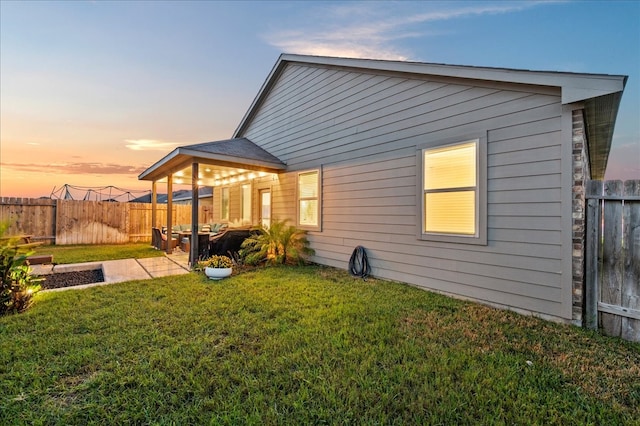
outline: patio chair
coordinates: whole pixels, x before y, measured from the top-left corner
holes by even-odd
[[[159,250],[166,250],[167,246],[167,236],[161,232],[159,228],[152,228],[152,243],[155,248]],[[172,237],[170,241],[172,250],[177,247],[178,239]]]

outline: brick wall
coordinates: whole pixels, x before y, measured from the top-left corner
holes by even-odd
[[[585,189],[586,181],[590,179],[583,110],[573,110],[572,117],[572,134],[573,180],[572,239],[573,243],[572,268],[573,284],[572,288],[573,300],[573,310],[572,319],[575,324],[581,326],[583,317],[583,307],[584,301],[583,297],[584,275],[585,221]]]

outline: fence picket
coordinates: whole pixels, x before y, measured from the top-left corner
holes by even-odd
[[[604,334],[621,337],[627,340],[640,342],[640,180],[627,180],[624,184],[620,181],[588,182],[586,187],[587,215],[585,263],[585,326],[595,328],[591,314],[593,310],[591,293],[599,294],[596,311]],[[602,228],[602,234],[596,230]],[[597,254],[598,262],[594,261]],[[602,212],[602,217],[597,216]]]
[[[624,274],[621,293],[622,306],[632,309],[640,310],[640,201],[625,201],[623,212],[623,232]],[[621,325],[621,338],[628,340],[640,340],[640,320],[631,318],[623,317]],[[640,196],[640,180],[626,181],[624,187],[624,196]]]
[[[604,236],[602,256],[603,256],[603,269],[600,298],[601,302],[612,305],[621,306],[622,258],[622,201],[612,200],[605,200],[604,205]],[[602,313],[601,318],[602,327],[612,336],[621,336],[621,317],[608,313]],[[611,196],[622,195],[623,185],[622,181],[606,181],[604,185],[604,195]]]
[[[8,234],[18,235],[23,234],[33,235],[35,241],[49,242],[53,242],[55,238],[55,200],[45,199],[34,199],[7,197],[0,197],[0,221],[5,221],[9,222]]]
[[[130,203],[75,200],[60,200],[17,198],[1,197],[0,202],[0,221],[8,221],[10,225],[6,233],[10,235],[19,235],[24,234],[33,235],[34,240],[60,245],[77,244],[114,244],[132,242],[150,242],[152,217],[151,203]],[[191,205],[174,205],[172,210],[173,224],[187,224],[191,222]],[[157,204],[157,224],[161,226],[166,225],[166,204]],[[200,212],[204,213],[201,205]]]

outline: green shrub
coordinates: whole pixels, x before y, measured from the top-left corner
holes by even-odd
[[[251,236],[244,241],[241,246],[240,255],[247,264],[254,265],[264,262],[268,264],[303,264],[307,257],[315,254],[314,250],[309,247],[309,242],[306,237],[307,231],[301,230],[294,226],[286,226],[287,219],[283,221],[272,221],[270,228],[258,228],[259,233]]]
[[[11,313],[19,313],[31,306],[33,293],[40,289],[38,284],[41,279],[35,277],[31,274],[31,270],[26,261],[28,256],[34,252],[30,250],[33,246],[28,244],[20,245],[16,238],[7,237],[3,236],[8,228],[8,223],[4,222],[0,224],[0,315],[5,315]]]

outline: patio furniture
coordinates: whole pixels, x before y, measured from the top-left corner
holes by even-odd
[[[44,244],[42,241],[38,242],[32,242],[33,235],[16,235],[14,236],[2,237],[0,240],[4,242],[7,241],[14,241],[15,247],[26,248],[32,248]]]
[[[23,252],[33,249],[33,248],[44,244],[44,242],[32,242],[33,235],[28,235],[19,235],[0,238],[1,243],[13,242],[12,247]],[[53,255],[33,254],[26,257],[26,265],[47,264],[53,263]]]
[[[156,249],[161,250],[166,250],[167,246],[167,236],[161,232],[160,228],[152,228],[152,244]],[[170,238],[170,244],[171,244],[170,248],[173,249],[177,246],[178,242],[178,238]]]
[[[205,258],[208,251],[208,244],[210,236],[209,232],[198,232],[198,258]],[[191,232],[183,231],[178,233],[178,239],[180,246],[181,250],[186,253],[190,253],[191,241]]]
[[[53,255],[33,255],[27,257],[26,262],[29,265],[45,264],[49,264],[53,263]]]
[[[182,251],[186,253],[190,253],[190,237],[181,237],[179,238],[180,242],[180,247]]]
[[[246,238],[259,231],[249,228],[228,228],[226,229],[210,239],[208,250],[208,256],[219,255],[225,255],[233,257],[236,257],[241,245]]]
[[[225,223],[205,223],[203,224],[198,224],[198,233],[207,233],[211,236],[214,236],[229,226]],[[171,231],[174,237],[178,239],[179,234],[190,233],[192,229],[192,224],[177,224],[172,226],[172,230]],[[166,227],[163,227],[162,233],[166,233]]]

